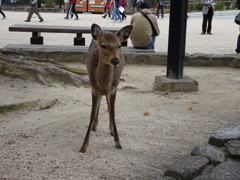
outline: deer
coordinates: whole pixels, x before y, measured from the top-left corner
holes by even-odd
[[[121,43],[128,39],[132,31],[133,27],[129,25],[122,28],[116,33],[106,31],[102,31],[99,25],[95,24],[92,24],[91,29],[92,40],[86,57],[86,65],[88,73],[90,83],[91,87],[92,99],[92,106],[90,118],[90,121],[84,141],[80,150],[81,153],[85,153],[89,144],[90,131],[97,131],[99,109],[102,97],[102,96],[106,96],[107,106],[108,104],[109,120],[109,124],[110,134],[114,137],[115,147],[118,149],[122,149],[119,138],[115,121],[115,103],[117,91],[117,87],[119,84],[121,75],[123,70],[124,62],[124,58],[121,49]]]

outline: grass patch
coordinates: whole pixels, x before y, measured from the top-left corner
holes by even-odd
[[[39,103],[39,101],[37,100],[33,101],[28,101],[23,103],[17,104],[8,105],[0,107],[0,114],[5,114],[9,112],[22,110],[24,109],[36,107]]]
[[[64,69],[70,71],[74,73],[86,75],[88,74],[87,70],[81,69],[76,68],[64,67]]]

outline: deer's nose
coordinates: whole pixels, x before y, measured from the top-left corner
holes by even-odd
[[[120,61],[118,58],[113,58],[112,60],[112,64],[116,66],[117,65],[121,62]]]

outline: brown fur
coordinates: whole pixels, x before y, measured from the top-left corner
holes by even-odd
[[[104,94],[106,97],[108,106],[110,123],[109,126],[110,130],[110,134],[114,136],[114,140],[117,148],[121,150],[121,147],[117,131],[115,120],[115,102],[117,89],[123,69],[124,61],[123,55],[121,51],[121,42],[126,41],[130,35],[132,30],[132,26],[128,26],[124,27],[119,31],[115,34],[111,32],[103,32],[99,26],[93,23],[91,30],[91,32],[93,39],[89,48],[88,54],[86,60],[87,69],[89,74],[89,78],[91,86],[92,92],[92,110],[90,120],[90,122],[87,133],[80,151],[84,153],[87,149],[89,142],[90,130],[96,131],[98,122],[98,115],[101,99]]]

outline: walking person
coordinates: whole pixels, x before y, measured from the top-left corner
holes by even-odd
[[[101,17],[106,18],[106,17],[108,14],[110,18],[111,16],[110,10],[111,8],[111,0],[107,0],[105,7],[105,12],[103,16]]]
[[[165,6],[164,0],[158,0],[157,5],[158,3],[157,12],[157,16],[159,19],[159,10],[161,10],[161,17],[163,20],[164,14],[164,4]]]
[[[201,0],[201,2],[203,6],[202,10],[203,16],[202,29],[202,33],[201,33],[202,35],[206,34],[207,31],[207,34],[212,35],[211,31],[212,29],[212,20],[215,8],[216,3],[215,0]]]
[[[240,55],[240,24],[239,27],[239,33],[237,41],[237,46],[235,50],[236,54],[236,55]],[[236,5],[236,6],[240,11],[240,0],[237,0]]]
[[[117,22],[117,20],[120,24],[122,21],[122,17],[121,19],[120,13],[118,8],[121,6],[120,1],[121,0],[115,0],[114,2],[114,6],[113,15],[114,21],[112,22]]]
[[[125,10],[127,9],[128,5],[127,4],[127,0],[120,0],[121,5],[124,9],[124,11],[119,13],[122,15],[122,20],[126,20],[127,16],[125,14]]]
[[[43,18],[41,16],[38,11],[38,5],[37,0],[32,0],[31,5],[30,3],[31,7],[27,18],[28,19],[24,21],[26,22],[30,22],[31,18],[34,12],[36,15],[37,15],[40,20],[39,22],[43,22]]]
[[[138,0],[136,1],[137,7],[138,12],[139,10],[139,8],[140,4],[144,2],[144,0]]]
[[[6,15],[2,12],[1,7],[1,0],[0,1],[0,12],[2,15],[4,20],[6,17]]]
[[[78,15],[75,8],[76,2],[76,0],[70,0],[70,6],[72,6],[70,14],[71,13],[74,13],[72,14],[71,15],[71,19],[72,17],[73,19],[73,14],[77,17],[74,19],[76,20],[80,19],[78,17]]]

